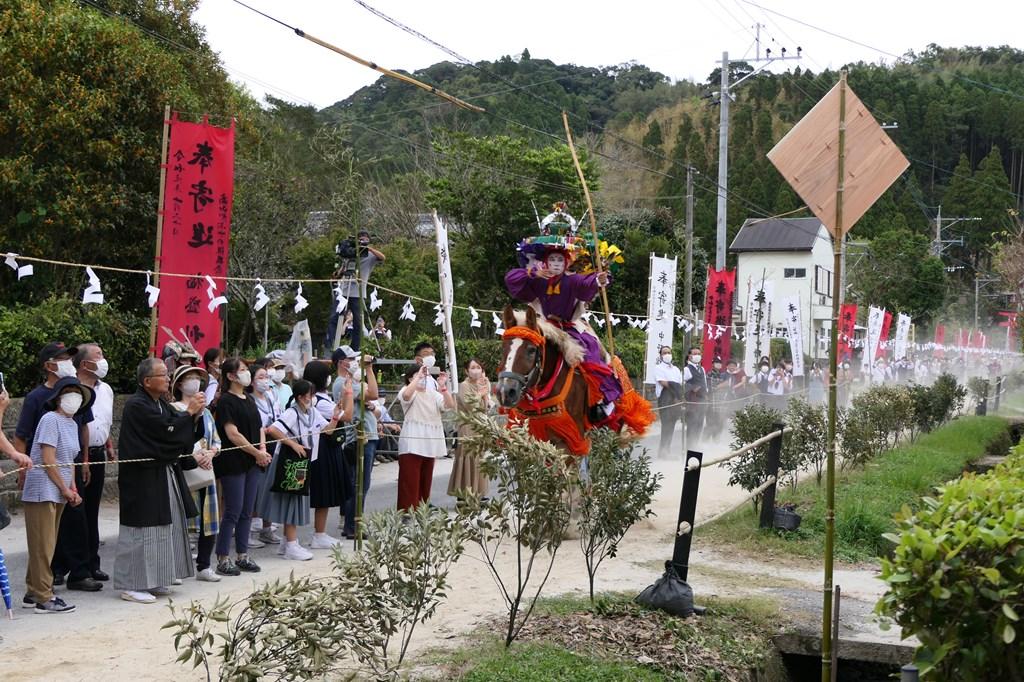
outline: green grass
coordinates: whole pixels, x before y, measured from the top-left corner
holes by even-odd
[[[515,642],[507,651],[498,636],[485,631],[477,632],[468,645],[454,651],[439,652],[429,657],[446,670],[445,678],[465,682],[576,681],[634,680],[641,681],[711,680],[732,679],[721,670],[739,671],[771,665],[774,660],[769,653],[768,638],[778,625],[778,604],[767,597],[747,597],[739,599],[706,598],[701,600],[708,610],[705,616],[683,620],[657,611],[646,610],[633,602],[633,593],[601,593],[592,606],[586,597],[570,595],[541,599],[533,616],[534,621],[549,621],[545,634]],[[645,651],[652,654],[651,647],[687,652],[687,665],[679,669],[648,657],[643,666],[634,661]],[[565,629],[586,620],[594,624],[595,628],[585,628],[591,635],[560,635]],[[601,634],[596,634],[598,622],[604,623]],[[630,638],[641,630],[648,634]]]
[[[1003,435],[1008,423],[1000,417],[969,417],[958,419],[929,434],[922,435],[916,442],[903,445],[873,460],[864,468],[838,473],[836,488],[836,556],[847,561],[871,560],[887,552],[888,545],[881,535],[894,529],[892,517],[904,504],[914,506],[936,486],[960,475],[966,464],[984,455],[988,444]],[[772,552],[820,559],[824,550],[825,522],[825,489],[809,476],[794,489],[787,487],[781,490],[776,504],[795,503],[803,525],[795,532],[761,531],[750,504],[697,531],[696,535],[703,540],[726,544],[754,553]]]

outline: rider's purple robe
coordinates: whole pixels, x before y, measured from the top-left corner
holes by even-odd
[[[547,279],[531,276],[525,267],[509,270],[505,277],[506,286],[513,297],[525,303],[539,301],[545,317],[554,322],[572,322],[578,301],[589,302],[598,294],[597,274],[584,275],[569,273]],[[589,334],[583,333],[571,325],[559,325],[585,349],[584,361],[606,366],[598,340]],[[613,402],[621,396],[622,390],[616,376],[612,373],[601,378],[600,388],[607,402]]]

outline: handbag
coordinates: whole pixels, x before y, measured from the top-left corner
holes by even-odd
[[[183,470],[184,479],[188,489],[192,492],[207,488],[215,483],[215,473],[213,469],[206,469],[196,466],[195,468]],[[207,448],[206,438],[202,438],[196,445],[193,452],[197,452]]]
[[[271,487],[271,492],[286,494],[309,495],[309,481],[308,474],[309,466],[312,455],[312,448],[303,446],[305,457],[298,455],[294,450],[283,443],[279,443],[275,457],[276,463],[274,470],[274,478]],[[298,439],[288,426],[284,422],[279,422],[292,437]]]

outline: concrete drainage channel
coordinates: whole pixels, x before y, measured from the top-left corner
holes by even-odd
[[[838,646],[837,682],[888,682],[894,679],[900,679],[901,670],[906,667],[902,680],[908,682],[917,681],[917,676],[906,663],[913,658],[915,648],[911,645],[839,639]],[[786,674],[791,682],[820,679],[822,667],[820,653],[820,636],[790,633],[773,637],[773,643],[781,654]]]

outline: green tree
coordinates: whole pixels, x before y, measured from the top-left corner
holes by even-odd
[[[945,297],[946,283],[945,271],[941,260],[930,254],[930,243],[927,237],[913,233],[901,227],[883,231],[870,242],[869,254],[857,262],[850,275],[854,298],[893,311],[905,312],[916,321],[927,321],[941,306]]]

